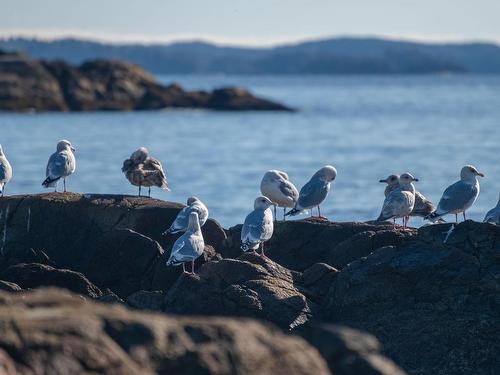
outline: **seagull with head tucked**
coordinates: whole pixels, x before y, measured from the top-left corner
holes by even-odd
[[[458,214],[462,212],[464,220],[466,220],[466,210],[471,207],[478,197],[480,190],[480,186],[477,177],[484,177],[484,174],[478,171],[477,168],[471,165],[467,165],[462,168],[460,174],[460,180],[446,188],[439,202],[436,210],[432,213],[426,216],[425,218],[434,222],[448,214],[455,214],[456,221],[458,224]]]
[[[51,187],[55,187],[55,191],[57,191],[57,183],[62,177],[64,185],[64,192],[66,192],[66,178],[75,172],[76,166],[76,162],[74,154],[75,149],[68,140],[62,140],[57,143],[56,152],[50,156],[46,169],[46,178],[42,184],[45,188]]]
[[[269,170],[264,175],[260,187],[262,195],[267,197],[275,204],[274,209],[274,216],[276,220],[276,206],[283,207],[283,220],[285,220],[285,214],[286,208],[293,208],[299,196],[299,192],[293,183],[289,181],[288,173],[277,170]]]
[[[333,166],[327,165],[318,170],[305,185],[301,188],[298,199],[293,209],[286,213],[286,216],[290,215],[293,216],[298,214],[303,211],[317,207],[319,217],[321,217],[320,205],[326,198],[330,190],[331,182],[337,177],[337,171]]]
[[[409,173],[403,173],[399,179],[399,187],[390,192],[385,199],[383,205],[382,209],[377,221],[382,221],[392,219],[403,218],[403,227],[407,228],[408,219],[414,207],[415,201],[415,189],[413,182],[418,180]]]

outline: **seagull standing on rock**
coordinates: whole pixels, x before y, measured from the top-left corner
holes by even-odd
[[[276,221],[276,206],[283,207],[283,220],[285,220],[285,214],[286,208],[293,208],[299,196],[299,193],[296,187],[290,181],[287,173],[277,170],[269,170],[264,175],[260,187],[262,195],[267,197],[275,204],[274,209],[274,217]]]
[[[483,221],[484,222],[494,223],[495,224],[500,225],[500,195],[499,193],[499,198],[497,204],[494,208],[487,212]]]
[[[333,166],[327,165],[318,170],[305,185],[301,188],[298,199],[293,209],[286,213],[285,216],[291,215],[292,216],[296,215],[305,210],[311,209],[311,217],[312,215],[312,208],[317,207],[319,217],[321,217],[320,206],[327,196],[329,192],[331,183],[336,177],[337,171]]]
[[[455,214],[456,222],[458,224],[458,213],[462,213],[465,221],[466,217],[465,211],[476,201],[480,191],[480,186],[477,177],[478,176],[484,177],[484,174],[480,172],[472,165],[467,165],[461,168],[460,180],[446,188],[439,202],[436,210],[424,218],[435,222],[443,216],[449,214]]]
[[[42,184],[45,188],[51,187],[55,187],[55,191],[57,192],[57,183],[62,177],[64,185],[64,192],[66,192],[66,178],[75,172],[76,166],[76,161],[73,152],[76,150],[68,140],[62,140],[58,142],[56,152],[51,155],[48,161],[46,172],[46,178]]]
[[[150,198],[151,190],[151,186],[155,186],[168,191],[170,190],[160,161],[150,156],[148,149],[144,147],[141,147],[132,153],[129,159],[127,159],[123,162],[122,171],[131,184],[139,187],[139,197],[141,194],[141,186],[149,187],[148,194]]]
[[[245,252],[251,250],[254,254],[258,255],[256,251],[261,246],[261,256],[265,256],[264,249],[264,242],[268,241],[272,236],[274,227],[273,224],[273,219],[272,212],[270,208],[274,203],[268,198],[264,196],[260,196],[254,200],[254,210],[249,214],[247,216],[244,222],[241,232],[241,249]]]
[[[3,149],[1,145],[0,146],[0,192],[2,197],[4,196],[4,192],[6,184],[11,180],[12,176],[12,168],[8,160],[3,151]]]
[[[385,199],[383,205],[380,216],[376,220],[381,221],[392,219],[403,218],[403,227],[407,228],[408,219],[414,207],[415,201],[415,189],[413,182],[418,180],[409,173],[403,173],[399,179],[399,187],[389,193]]]
[[[166,264],[168,266],[177,266],[182,264],[183,273],[187,273],[185,266],[186,261],[191,263],[191,274],[195,274],[194,269],[194,261],[203,254],[204,248],[204,241],[200,226],[198,214],[192,211],[189,215],[189,220],[188,227],[185,233],[176,240],[172,248],[171,254]]]
[[[188,198],[187,202],[187,206],[182,209],[178,214],[176,218],[169,228],[162,235],[173,234],[183,231],[186,231],[188,227],[190,215],[193,212],[197,212],[201,228],[204,225],[208,218],[209,213],[207,208],[201,200],[194,196]]]

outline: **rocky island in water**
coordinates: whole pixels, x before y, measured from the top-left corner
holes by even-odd
[[[245,89],[232,87],[216,89],[210,92],[204,91],[186,91],[177,84],[163,85],[157,82],[154,77],[136,65],[112,60],[95,60],[86,62],[78,66],[74,66],[61,61],[46,61],[34,59],[23,53],[10,53],[0,51],[0,111],[107,111],[158,110],[172,108],[185,108],[235,111],[254,110],[293,111],[288,106],[255,96]]]
[[[183,205],[141,197],[63,193],[38,194],[0,198],[0,373],[5,374],[353,374],[500,374],[500,254],[500,226],[467,220],[450,231],[450,223],[405,230],[391,223],[333,222],[319,218],[277,223],[264,258],[239,251],[241,225],[225,230],[212,218],[202,228],[205,244],[204,255],[197,260],[198,275],[182,274],[180,267],[166,267],[165,262],[178,235],[162,236]]]

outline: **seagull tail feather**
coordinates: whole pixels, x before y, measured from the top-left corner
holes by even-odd
[[[295,208],[292,209],[286,213],[285,212],[285,216],[294,216],[301,212],[302,211]]]
[[[428,220],[432,222],[436,222],[440,220],[443,215],[444,214],[438,214],[437,211],[435,211],[430,214],[424,217],[424,220]]]
[[[42,182],[42,186],[46,187],[46,188],[55,186],[55,184],[60,178],[61,177],[55,178],[53,178],[49,176]]]

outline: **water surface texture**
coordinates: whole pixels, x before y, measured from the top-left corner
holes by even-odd
[[[263,173],[269,169],[285,169],[299,189],[319,167],[330,163],[338,169],[338,176],[327,199],[322,206],[322,213],[335,221],[375,219],[382,204],[384,186],[377,181],[391,174],[409,171],[421,180],[416,186],[431,200],[438,201],[445,187],[457,180],[461,166],[470,162],[487,175],[481,182],[481,194],[469,214],[470,219],[482,220],[485,212],[496,204],[500,187],[499,143],[500,139],[500,76],[350,77],[274,77],[180,76],[158,78],[165,83],[174,80],[189,89],[208,89],[225,85],[240,85],[251,89],[254,93],[281,101],[298,109],[297,113],[174,111],[111,113],[107,112],[89,113],[0,114],[1,142],[14,170],[14,178],[5,190],[7,194],[36,193],[46,191],[42,186],[48,156],[54,151],[57,140],[64,138],[71,140],[77,149],[77,171],[68,181],[69,191],[92,193],[137,194],[137,189],[129,184],[121,172],[122,161],[139,146],[145,146],[163,163],[172,192],[154,189],[152,197],[184,202],[189,195],[196,195],[205,201],[213,217],[227,227],[240,223],[252,208]],[[422,220],[414,217],[409,225],[422,225]]]

